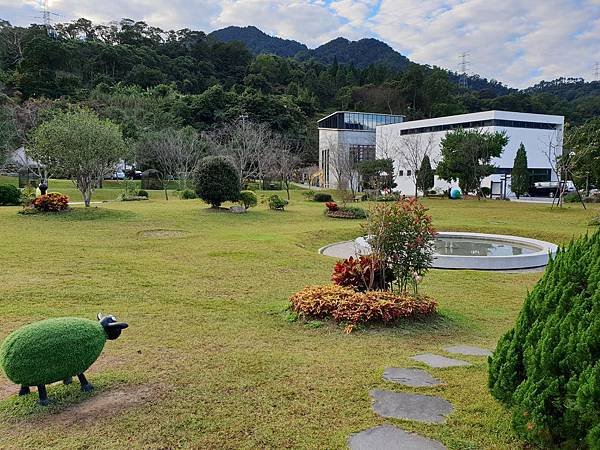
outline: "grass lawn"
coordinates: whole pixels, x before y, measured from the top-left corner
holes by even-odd
[[[420,352],[441,352],[444,345],[469,344],[493,348],[500,335],[512,326],[526,293],[540,277],[539,273],[514,274],[464,271],[431,271],[421,288],[440,302],[440,314],[436,319],[389,328],[362,329],[346,336],[338,325],[305,324],[286,320],[287,297],[308,284],[328,283],[334,260],[318,255],[316,250],[325,244],[359,235],[361,222],[324,218],[322,205],[304,201],[300,191],[293,191],[292,203],[284,213],[270,211],[262,204],[245,215],[212,212],[199,201],[164,200],[156,194],[147,202],[109,203],[59,216],[19,216],[17,207],[0,207],[0,340],[20,325],[48,317],[67,316],[94,317],[100,311],[114,314],[131,325],[118,340],[109,342],[87,378],[97,387],[93,394],[81,394],[76,386],[51,385],[47,391],[56,404],[46,409],[36,406],[36,395],[16,397],[16,388],[3,378],[0,382],[0,448],[209,448],[220,449],[269,448],[345,448],[349,434],[383,423],[391,423],[443,442],[449,449],[514,449],[522,446],[511,433],[509,416],[487,392],[487,363],[483,358],[465,357],[473,367],[428,370],[447,384],[442,387],[418,390],[385,383],[381,377],[385,367],[420,367],[408,357]],[[426,200],[438,230],[461,230],[513,234],[561,242],[586,232],[588,220],[600,213],[596,205],[586,211],[576,205],[553,211],[549,206],[495,201],[454,201]],[[369,390],[375,388],[436,394],[452,402],[455,409],[443,426],[380,418],[371,411]],[[186,232],[170,239],[151,239],[143,233],[154,230],[173,230]],[[93,199],[117,196],[109,189],[103,189]]]

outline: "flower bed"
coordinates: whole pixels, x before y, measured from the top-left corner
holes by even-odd
[[[375,291],[357,292],[351,288],[334,285],[332,286],[311,286],[306,288],[290,297],[291,309],[303,317],[314,319],[330,318],[337,322],[344,322],[348,324],[344,330],[349,334],[358,324],[379,323],[386,325],[392,324],[400,319],[417,317],[429,315],[435,312],[438,306],[434,299],[424,296],[413,296],[405,293],[400,295],[387,291]]]
[[[367,217],[367,212],[363,209],[359,207],[351,206],[339,206],[334,202],[328,202],[324,205],[326,205],[325,215],[329,217],[335,218],[350,219],[363,219]]]

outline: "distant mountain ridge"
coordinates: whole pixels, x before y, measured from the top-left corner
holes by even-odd
[[[397,70],[403,70],[409,65],[411,61],[383,42],[373,38],[367,38],[354,41],[339,37],[314,49],[310,49],[305,45],[297,41],[271,36],[254,26],[241,27],[230,26],[225,28],[211,32],[208,37],[213,40],[225,42],[238,41],[243,42],[253,54],[272,54],[282,57],[295,57],[301,60],[306,60],[313,58],[325,64],[331,64],[337,59],[338,63],[348,65],[352,64],[361,69],[373,64],[384,65]]]
[[[309,50],[307,46],[296,41],[290,40],[268,35],[259,29],[253,26],[242,27],[232,26],[231,26],[211,32],[208,37],[217,41],[225,42],[238,41],[243,42],[250,51],[254,54],[273,54],[282,57],[293,57],[300,52]]]
[[[305,45],[297,41],[271,36],[254,26],[239,27],[234,25],[212,32],[208,35],[209,39],[222,42],[241,41],[254,54],[271,54],[282,57],[293,57],[303,61],[313,58],[324,64],[331,64],[335,61],[344,65],[353,65],[358,68],[363,69],[373,65],[383,65],[395,70],[403,71],[413,62],[382,41],[372,38],[366,38],[354,41],[339,37],[314,49],[310,49]],[[507,94],[511,89],[494,80],[488,80],[475,75],[469,77],[473,90],[488,90],[494,92],[497,96]],[[454,82],[458,83],[459,76],[448,70],[450,79]]]

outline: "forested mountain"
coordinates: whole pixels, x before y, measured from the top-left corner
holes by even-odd
[[[51,33],[42,26],[18,27],[0,21],[0,107],[19,110],[26,118],[30,109],[86,106],[121,125],[127,139],[135,142],[146,133],[162,128],[191,126],[199,130],[209,130],[242,116],[254,121],[268,123],[273,130],[285,134],[298,142],[308,161],[316,158],[316,119],[335,110],[356,110],[404,114],[409,120],[493,109],[565,115],[569,123],[578,124],[600,115],[600,97],[597,83],[563,80],[541,83],[525,91],[511,90],[496,82],[470,77],[468,90],[457,86],[457,75],[438,68],[414,64],[406,60],[396,69],[383,58],[379,63],[366,65],[359,60],[372,45],[391,55],[392,49],[370,38],[353,43],[339,38],[326,45],[319,54],[321,59],[299,55],[295,58],[264,54],[254,55],[241,41],[222,42],[201,32],[188,29],[165,31],[147,24],[126,19],[106,25],[97,25],[84,18],[70,23],[58,24]],[[249,33],[256,35],[259,30],[249,28]]]
[[[293,40],[284,39],[268,35],[259,29],[253,26],[241,27],[232,26],[214,31],[207,36],[216,41],[226,42],[239,41],[245,44],[248,49],[255,55],[262,54],[271,54],[283,57],[293,57],[300,52],[309,50],[305,45]]]

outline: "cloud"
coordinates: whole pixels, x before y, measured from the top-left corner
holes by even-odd
[[[169,0],[111,0],[102,2],[87,0],[50,0],[50,10],[63,14],[55,19],[67,21],[85,17],[97,22],[107,22],[125,17],[144,21],[164,29],[190,28],[208,31],[230,25],[254,25],[266,32],[284,38],[295,39],[313,48],[341,35],[352,40],[367,37],[380,38],[405,55],[418,62],[458,70],[459,53],[469,50],[470,72],[497,79],[512,86],[525,87],[541,80],[567,76],[591,78],[593,63],[600,60],[600,0],[505,0],[501,2],[486,0]],[[40,21],[40,3],[36,0],[0,0],[1,17],[22,25]]]
[[[486,0],[432,0],[425,2],[409,0],[383,0],[377,15],[373,20],[375,32],[394,47],[418,62],[433,64],[457,70],[460,52],[469,51],[470,71],[519,87],[524,87],[543,79],[549,80],[560,76],[589,77],[593,62],[600,59],[600,11],[597,0],[553,0],[537,1],[505,0],[501,2],[493,2]]]

